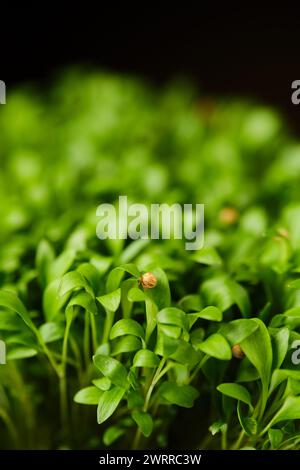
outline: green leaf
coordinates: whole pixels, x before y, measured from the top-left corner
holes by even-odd
[[[165,308],[159,311],[157,315],[157,322],[164,324],[179,326],[180,327],[187,331],[188,331],[189,327],[188,318],[187,314],[183,311],[179,309],[172,307],[168,307],[170,308]]]
[[[139,279],[140,275],[141,275],[139,271],[134,264],[125,264],[125,265],[114,268],[109,274],[107,279],[106,288],[108,292],[110,292],[114,291],[118,288],[125,273],[127,273],[131,275],[137,279]]]
[[[271,327],[280,327],[286,325],[294,329],[300,325],[300,307],[293,307],[293,308],[286,310],[283,314],[279,314],[274,316],[271,321]]]
[[[121,290],[119,287],[118,289],[113,291],[108,294],[98,297],[97,298],[97,299],[104,308],[109,311],[114,312],[117,310],[120,304],[121,298]]]
[[[271,376],[271,372],[273,359],[271,341],[267,328],[262,321],[257,318],[253,319],[258,325],[258,329],[240,343],[243,351],[249,360],[255,367],[258,370],[262,384],[262,405],[261,403],[262,410],[264,410],[268,395],[268,389]]]
[[[182,340],[179,340],[178,343],[176,350],[169,355],[169,358],[175,361],[188,366],[193,367],[199,362],[200,358],[200,353],[194,349],[194,347],[186,341]]]
[[[136,302],[145,301],[146,297],[145,293],[140,289],[136,287],[134,287],[130,289],[128,293],[128,300],[132,302]]]
[[[27,329],[24,331],[22,331],[10,334],[7,338],[6,336],[6,341],[7,345],[13,345],[13,347],[25,346],[26,348],[33,349],[37,351],[41,350],[40,349],[40,345],[38,343],[37,345],[36,337],[32,335],[32,333]],[[10,346],[9,349],[10,351]]]
[[[250,304],[247,292],[242,286],[226,276],[222,275],[211,279],[206,280],[201,287],[201,291],[208,304],[217,306],[221,311],[225,311],[234,304],[237,304],[241,312],[244,316],[248,316],[250,312]]]
[[[130,335],[126,335],[114,341],[113,343],[111,355],[114,356],[124,352],[124,353],[129,352],[137,351],[137,350],[141,349],[142,345],[141,341],[138,337]]]
[[[283,237],[272,237],[266,239],[262,249],[262,252],[260,258],[260,263],[263,267],[266,271],[266,267],[280,274],[286,271],[291,252],[290,242]]]
[[[142,394],[139,391],[135,390],[130,390],[127,396],[127,400],[128,406],[129,409],[140,408],[142,408],[144,405],[144,398]]]
[[[77,269],[78,272],[84,276],[88,283],[92,288],[93,289],[93,293],[96,294],[98,290],[101,276],[100,272],[96,269],[96,267],[89,263],[82,263]]]
[[[69,302],[68,301],[67,309],[72,307],[75,306],[79,306],[81,307],[88,312],[93,313],[91,314],[97,315],[98,311],[94,298],[90,296],[91,295],[86,292],[83,291],[73,294]]]
[[[84,388],[77,392],[74,398],[75,403],[90,405],[97,405],[101,396],[103,392],[98,388],[95,386],[91,386]]]
[[[98,424],[100,424],[107,420],[114,412],[118,406],[122,399],[125,393],[125,389],[120,387],[116,386],[107,391],[104,391],[100,398],[98,405],[97,412],[97,418]]]
[[[247,389],[243,386],[235,383],[223,383],[218,386],[217,389],[219,391],[223,394],[227,396],[231,397],[237,400],[241,401],[246,404],[252,409],[251,398],[250,394]]]
[[[114,426],[110,426],[104,433],[103,437],[103,441],[106,446],[110,446],[112,444],[123,435],[125,434],[126,430],[126,429],[119,427],[121,426],[115,425]]]
[[[191,257],[192,260],[199,263],[212,266],[218,266],[222,265],[222,260],[218,253],[217,252],[213,247],[203,247],[203,248],[199,250],[194,254]]]
[[[280,445],[283,439],[284,434],[283,433],[280,429],[269,429],[268,431],[268,435],[271,445],[272,449],[277,449]]]
[[[48,343],[56,341],[62,339],[64,334],[64,327],[62,324],[51,322],[43,324],[39,329],[40,333],[40,334],[44,342],[44,343]]]
[[[53,248],[47,240],[41,240],[37,248],[36,259],[36,266],[38,270],[41,284],[44,288],[47,285],[49,269],[51,264],[52,264],[55,257],[55,253]]]
[[[147,343],[150,339],[152,334],[157,326],[157,316],[158,310],[157,306],[154,302],[154,301],[148,298],[147,298],[145,303],[146,315],[146,330],[145,339]]]
[[[231,294],[232,297],[239,308],[241,312],[244,316],[249,316],[250,314],[250,302],[249,298],[248,293],[245,288],[236,282],[230,279],[227,280],[227,285]]]
[[[215,333],[208,337],[206,340],[199,344],[197,348],[206,354],[221,360],[230,360],[232,356],[231,349],[228,343],[225,338],[221,334]]]
[[[14,292],[6,290],[0,290],[0,306],[4,307],[13,311],[18,314],[27,326],[36,334],[36,328],[29,315],[24,305]]]
[[[97,270],[101,276],[105,274],[109,268],[113,260],[112,257],[101,255],[103,254],[93,252],[91,257],[90,260],[90,264],[92,264]]]
[[[257,433],[257,422],[254,418],[245,416],[243,415],[242,410],[241,401],[238,401],[237,408],[237,412],[239,421],[243,429],[248,436],[255,436]]]
[[[33,357],[37,355],[37,350],[34,349],[21,346],[16,346],[9,350],[6,355],[7,360],[16,360],[29,358]]]
[[[291,281],[288,285],[288,287],[293,289],[300,290],[300,279],[295,279],[297,280]]]
[[[93,360],[95,365],[105,377],[109,378],[114,385],[121,387],[126,387],[128,382],[127,381],[127,371],[123,364],[113,358],[106,356],[98,354],[93,357]]]
[[[287,382],[287,386],[285,392],[286,396],[288,395],[292,395],[296,396],[300,394],[300,383],[299,379],[296,379],[289,377]]]
[[[144,338],[145,337],[145,333],[143,328],[137,321],[130,319],[121,319],[113,325],[113,326],[110,333],[110,339],[114,339],[121,336],[126,335],[131,335],[136,336],[140,338]]]
[[[165,382],[160,386],[159,391],[160,395],[166,400],[171,403],[182,407],[189,408],[193,407],[195,399],[199,396],[199,392],[193,387],[189,385],[184,385],[180,386],[174,383],[170,382]]]
[[[239,371],[236,380],[238,382],[254,382],[260,378],[259,372],[257,370],[246,358],[242,361],[240,365]]]
[[[179,306],[185,311],[192,311],[197,312],[202,310],[203,308],[201,300],[199,295],[195,294],[190,294],[192,295],[187,295],[182,298],[179,302]]]
[[[70,249],[65,251],[58,257],[57,257],[49,267],[48,277],[48,281],[49,283],[56,279],[60,278],[69,270],[73,263],[75,259],[76,254],[74,250]]]
[[[158,327],[158,336],[162,336],[162,335],[171,337],[172,338],[179,339],[182,333],[182,329],[178,326],[172,325],[159,324]]]
[[[152,265],[147,267],[148,272],[150,272],[156,277],[157,281],[157,285],[152,289],[147,289],[147,297],[151,299],[155,304],[159,310],[160,310],[166,307],[169,307],[171,302],[171,298],[168,277],[162,269]]]
[[[151,416],[149,413],[141,411],[133,411],[132,413],[132,417],[145,437],[149,437],[151,435],[153,428],[153,421]]]
[[[158,334],[156,347],[155,349],[155,353],[166,358],[170,356],[171,354],[175,353],[179,346],[180,342],[179,340],[164,334]]]
[[[218,422],[214,422],[209,428],[209,430],[213,436],[220,432],[225,432],[223,431],[227,430],[227,424],[223,421],[216,421]]]
[[[135,368],[131,368],[129,372],[127,380],[134,391],[136,391],[140,389],[140,381],[138,375],[138,374]]]
[[[298,381],[300,381],[300,372],[299,370],[279,369],[275,369],[273,372],[269,389],[269,396],[281,383],[289,378],[294,379]]]
[[[58,294],[60,284],[60,280],[56,279],[49,284],[46,288],[43,295],[43,310],[46,318],[49,323],[56,317],[60,310],[68,299],[68,294],[62,298]]]
[[[101,343],[97,348],[95,352],[95,355],[101,354],[99,355],[109,356],[110,352],[110,344],[107,342],[103,343]]]
[[[219,277],[212,278],[205,281],[204,282],[201,287],[201,293],[207,304],[217,306],[222,311],[227,310],[234,302],[227,287],[225,283],[225,276],[217,276]]]
[[[133,308],[133,302],[129,301],[128,294],[133,287],[137,285],[137,283],[136,279],[130,278],[122,282],[121,291],[121,304],[122,314],[123,318],[130,318]]]
[[[199,312],[193,313],[188,314],[188,318],[190,326],[191,328],[195,322],[196,322],[198,318],[207,319],[205,320],[215,321],[219,322],[222,321],[223,315],[221,311],[216,307],[212,306],[208,306]]]
[[[269,300],[260,311],[258,315],[258,319],[259,318],[265,323],[267,323],[269,316],[270,316],[272,307],[272,304]]]
[[[300,307],[294,307],[287,310],[283,313],[284,316],[292,318],[299,317],[300,317]]]
[[[138,351],[134,357],[133,362],[133,366],[136,367],[143,367],[154,368],[158,366],[160,361],[159,357],[156,354],[149,350],[145,349]]]
[[[285,399],[285,400],[282,406],[281,407],[266,427],[264,431],[264,432],[279,422],[287,420],[295,420],[300,419],[300,396],[295,397],[291,396],[290,396]]]
[[[284,360],[288,350],[289,336],[289,332],[288,328],[283,328],[278,331],[272,336],[273,352],[274,357],[273,358],[273,369],[279,369],[282,364]]]
[[[59,290],[59,296],[63,296],[69,293],[74,290],[83,289],[89,294],[93,297],[94,295],[93,290],[85,278],[80,272],[76,271],[72,271],[67,273],[62,277]]]
[[[195,328],[190,334],[190,340],[193,347],[197,349],[198,344],[204,342],[205,332],[204,328]]]
[[[92,381],[95,386],[101,390],[105,391],[110,389],[111,385],[111,381],[106,377],[101,377],[103,378],[95,379]]]
[[[0,313],[0,330],[5,331],[29,331],[28,328],[23,321],[20,316],[14,314],[10,311],[1,310]]]
[[[258,329],[259,325],[255,321],[251,319],[239,319],[230,322],[220,328],[219,332],[225,337],[230,344],[232,346],[236,344],[240,344],[243,340],[250,336],[254,331]]]

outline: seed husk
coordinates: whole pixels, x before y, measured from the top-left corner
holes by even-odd
[[[157,284],[157,279],[151,272],[147,272],[140,277],[140,283],[143,288],[149,289],[154,288]]]
[[[225,208],[221,209],[219,217],[222,224],[227,225],[232,225],[238,220],[239,216],[239,212],[233,207],[223,207]]]
[[[232,347],[232,353],[235,358],[242,359],[245,355],[240,345],[238,344],[237,344]]]

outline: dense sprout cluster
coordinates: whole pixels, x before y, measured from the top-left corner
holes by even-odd
[[[32,89],[16,90],[0,110],[0,339],[6,341],[7,365],[0,365],[0,448],[98,448],[105,446],[121,448],[179,447],[221,449],[296,449],[300,447],[300,373],[296,347],[300,337],[300,146],[288,133],[279,116],[270,109],[239,101],[214,101],[201,98],[186,83],[175,83],[163,90],[154,90],[130,78],[96,73],[80,73],[72,71],[61,78],[51,90],[42,93]],[[99,240],[96,235],[96,207],[103,202],[114,203],[120,195],[127,195],[129,201],[147,203],[205,203],[205,247],[196,251],[185,251],[184,240]]]

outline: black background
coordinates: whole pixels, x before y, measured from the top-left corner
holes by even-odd
[[[186,76],[193,79],[204,95],[247,96],[259,102],[275,105],[284,112],[295,130],[300,134],[300,106],[291,104],[291,81],[300,78],[300,9],[294,6],[277,7],[265,6],[250,10],[246,6],[226,9],[216,3],[210,4],[201,1],[201,9],[189,7],[170,7],[165,11],[157,6],[129,9],[117,3],[112,8],[95,8],[93,3],[73,3],[68,5],[47,7],[29,6],[1,8],[0,29],[1,50],[0,67],[0,78],[6,81],[8,87],[21,82],[35,80],[47,87],[56,72],[70,64],[95,65],[109,70],[141,76],[159,86],[176,76]]]

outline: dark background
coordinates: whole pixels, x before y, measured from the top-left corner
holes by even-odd
[[[223,9],[215,2],[213,8],[202,2],[199,10],[188,6],[180,8],[171,7],[167,13],[157,6],[145,7],[131,11],[117,4],[111,9],[97,9],[89,4],[71,4],[67,6],[39,7],[14,7],[1,11],[0,28],[1,52],[0,69],[1,79],[6,81],[9,94],[9,86],[26,81],[37,80],[46,87],[57,71],[70,64],[95,65],[113,71],[130,73],[144,77],[158,86],[177,76],[187,76],[195,81],[201,92],[207,95],[244,96],[252,98],[259,102],[275,105],[285,113],[295,131],[300,132],[300,106],[291,104],[291,81],[300,78],[300,9],[294,6],[286,7],[262,7],[250,11],[245,7]]]

